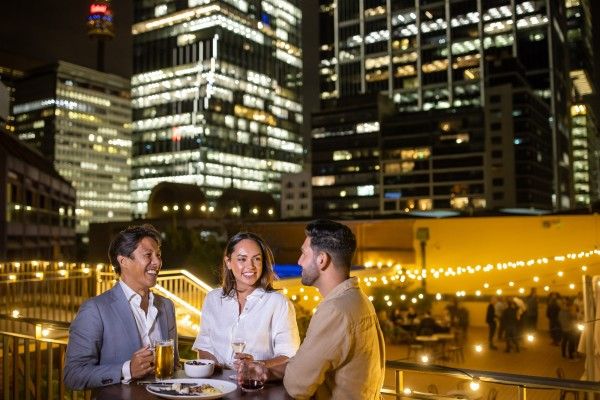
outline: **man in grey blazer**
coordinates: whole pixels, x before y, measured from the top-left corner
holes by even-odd
[[[154,357],[150,347],[154,340],[172,338],[175,344],[175,366],[178,361],[176,321],[173,302],[167,298],[151,293],[150,288],[154,286],[162,264],[160,249],[161,240],[160,235],[151,225],[129,227],[117,235],[110,244],[109,251],[110,261],[120,278],[113,288],[83,303],[71,325],[64,369],[64,381],[67,387],[77,390],[98,387],[142,378],[152,373]]]

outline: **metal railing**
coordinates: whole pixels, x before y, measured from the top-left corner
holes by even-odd
[[[93,269],[83,265],[68,265],[67,269],[57,263],[37,264],[35,267],[31,263],[21,265],[18,271],[12,266],[13,271],[0,273],[0,314],[19,316],[65,322],[72,321],[80,305],[87,299],[110,289],[116,283],[117,277],[113,272],[105,272],[102,267]],[[174,301],[179,319],[186,334],[195,335],[201,322],[200,313],[206,295],[212,288],[187,270],[162,270],[154,290]]]
[[[484,390],[479,386],[488,385],[501,385],[512,389],[509,394],[501,394],[497,397],[524,400],[534,397],[533,393],[552,391],[556,395],[551,398],[562,398],[563,392],[574,392],[583,394],[582,398],[593,399],[595,394],[600,394],[600,385],[596,382],[553,378],[488,371],[456,368],[438,365],[422,364],[400,361],[386,361],[386,370],[394,372],[394,382],[392,387],[384,387],[381,392],[384,398],[409,399],[451,399],[466,398],[455,392],[444,395],[428,392],[426,388],[418,391],[416,386],[408,382],[407,373],[411,372],[436,375],[436,377],[425,382],[440,382],[440,376],[453,378],[458,380],[461,386],[468,388],[471,382],[475,383],[479,390]]]
[[[66,389],[63,380],[63,373],[66,345],[66,340],[58,340],[32,337],[14,333],[0,332],[0,366],[1,370],[0,377],[0,385],[3,400],[14,400],[45,399],[50,400],[81,399],[90,400],[90,391],[70,391]]]
[[[96,283],[96,278],[92,272],[70,271],[49,271],[39,272],[21,272],[9,274],[0,274],[0,314],[11,314],[15,313],[29,317],[68,322],[72,320],[82,302],[88,298],[95,295]]]

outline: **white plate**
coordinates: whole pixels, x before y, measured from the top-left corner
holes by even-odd
[[[212,379],[200,379],[187,378],[183,379],[169,379],[160,381],[160,383],[153,384],[149,384],[145,387],[147,391],[157,396],[169,399],[215,399],[223,397],[237,389],[237,385],[234,383],[222,380]],[[165,386],[161,383],[166,383],[170,384],[174,383],[191,384],[198,385],[205,384],[209,384],[217,389],[221,391],[221,393],[215,394],[170,394],[161,392],[159,389]]]

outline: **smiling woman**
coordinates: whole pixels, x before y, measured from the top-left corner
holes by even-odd
[[[275,278],[272,252],[264,240],[254,233],[242,232],[233,236],[226,246],[223,257],[222,274],[222,288],[215,289],[207,295],[203,306],[201,330],[193,346],[202,358],[212,359],[221,364],[231,366],[233,359],[260,360],[264,361],[269,365],[275,365],[283,362],[294,355],[299,345],[299,337],[293,305],[285,296],[275,291],[272,285]],[[234,340],[244,342],[244,350],[239,347],[235,350],[231,347]]]

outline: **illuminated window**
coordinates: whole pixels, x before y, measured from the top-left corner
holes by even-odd
[[[372,196],[375,194],[375,190],[374,185],[365,185],[363,186],[358,186],[357,189],[357,195],[360,196]]]
[[[164,15],[167,14],[168,10],[168,8],[166,4],[163,4],[156,6],[154,11],[155,17],[159,17]]]
[[[352,154],[348,151],[344,150],[340,150],[338,151],[334,151],[333,154],[333,160],[335,161],[348,160],[352,159]]]
[[[318,176],[316,177],[312,177],[312,185],[315,186],[330,186],[335,184],[335,176]]]
[[[433,209],[432,208],[433,204],[431,199],[419,199],[418,202],[418,206],[419,210],[424,211]]]
[[[424,147],[419,148],[407,149],[402,149],[400,152],[401,159],[405,160],[408,159],[426,159],[430,157],[431,153],[429,148],[425,147]]]
[[[467,207],[469,203],[469,198],[467,197],[455,197],[450,200],[450,204],[452,208],[457,209],[463,209]]]

